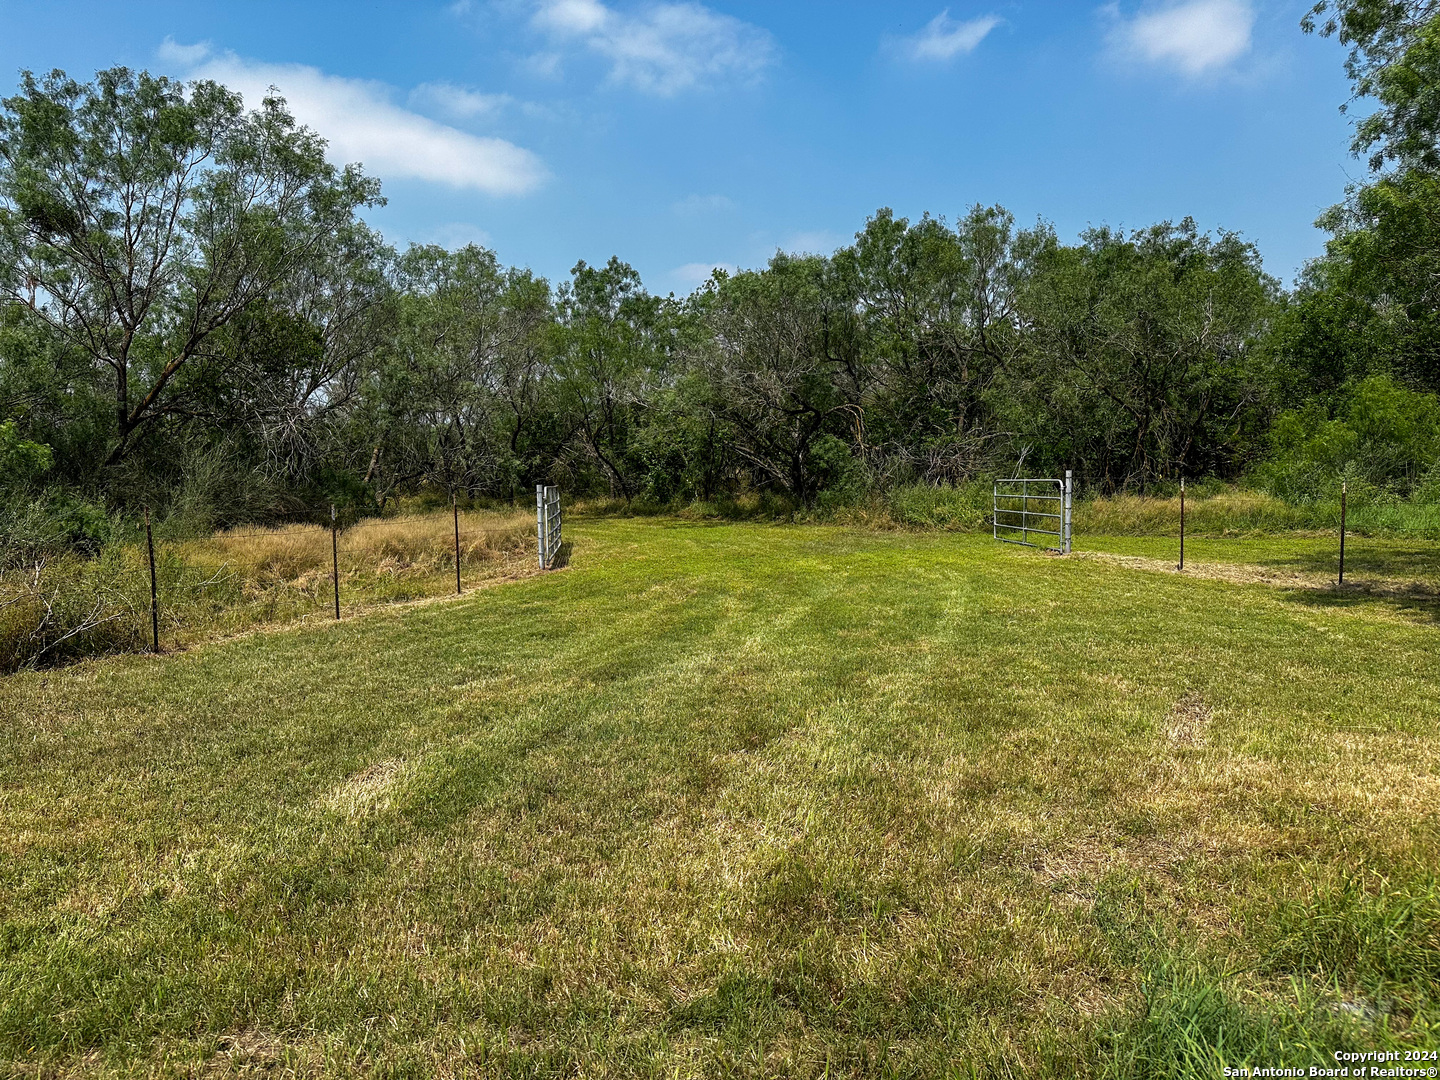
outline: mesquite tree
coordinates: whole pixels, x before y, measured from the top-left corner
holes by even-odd
[[[222,360],[217,333],[328,248],[333,237],[352,223],[357,207],[378,203],[378,184],[353,167],[337,169],[325,161],[323,139],[297,124],[278,97],[247,113],[238,95],[213,82],[182,83],[116,67],[84,85],[58,71],[41,78],[25,72],[19,94],[4,100],[0,113],[0,295],[31,310],[67,344],[108,374],[114,394],[110,463],[129,452],[138,433],[162,415],[186,413],[182,373],[199,359]]]

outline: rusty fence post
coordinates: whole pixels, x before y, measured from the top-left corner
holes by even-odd
[[[155,557],[150,512],[148,506],[144,510],[150,582],[151,617],[152,629],[152,652],[160,653],[158,623],[158,594]]]

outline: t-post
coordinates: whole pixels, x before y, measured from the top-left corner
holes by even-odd
[[[1338,585],[1344,585],[1345,546],[1347,522],[1347,491],[1348,485],[1347,481],[1342,481],[1340,532]]]
[[[452,509],[454,524],[455,575],[457,596],[462,593],[460,560],[461,560],[458,514],[458,504],[455,492],[452,488]]]
[[[152,651],[158,654],[160,650],[158,627],[158,593],[156,575],[156,566],[150,512],[148,506],[144,509],[144,515],[147,544],[150,582],[151,615],[152,629]]]
[[[1185,481],[1182,477],[1180,481],[1180,525],[1179,548],[1179,560],[1176,570],[1183,570],[1184,566],[1185,534]]]
[[[338,576],[338,536],[337,515],[335,505],[331,504],[332,556],[332,581],[334,597],[334,617],[336,621],[340,621],[340,602]]]

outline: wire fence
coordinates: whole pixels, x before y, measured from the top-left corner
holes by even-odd
[[[68,555],[43,557],[0,574],[0,672],[116,652],[160,650],[261,625],[334,619],[379,605],[461,593],[480,584],[538,574],[536,522],[526,511],[463,510],[453,502],[443,511],[347,522],[336,511],[328,524],[306,523],[264,528],[247,527],[198,538],[164,537],[147,518],[124,542],[112,543],[91,557]]]
[[[1254,520],[1244,506],[1226,505],[1225,497],[1205,496],[1193,503],[1185,481],[1180,481],[1177,500],[1137,499],[1128,508],[1124,497],[1085,506],[1087,512],[1074,517],[1084,527],[1072,548],[1072,490],[1068,478],[1021,478],[994,481],[988,526],[994,539],[1064,553],[1074,550],[1084,558],[1119,559],[1150,569],[1168,568],[1192,575],[1302,589],[1317,602],[1347,602],[1384,597],[1431,618],[1440,618],[1440,547],[1434,520],[1422,518],[1399,531],[1375,530],[1374,503],[1356,533],[1348,483],[1338,484],[1335,519],[1325,528]],[[1198,508],[1199,524],[1191,520]]]
[[[328,506],[302,523],[266,528],[245,527],[197,538],[166,537],[146,521],[124,540],[88,557],[73,554],[38,558],[0,571],[0,673],[107,653],[160,650],[259,626],[338,618],[380,605],[459,593],[486,582],[527,576],[565,563],[569,545],[561,542],[558,497],[552,488],[537,490],[537,512],[462,509],[454,503],[440,511],[349,521]],[[1223,566],[1257,563],[1275,579],[1356,595],[1377,591],[1440,609],[1440,564],[1433,539],[1404,546],[1362,538],[1357,546],[1347,527],[1347,494],[1341,490],[1339,536],[1310,535],[1294,542],[1295,559],[1283,557],[1290,542],[1273,537],[1252,541],[1268,550],[1256,558],[1246,554],[1250,539],[1216,539],[1213,528],[1202,527],[1198,543],[1190,535],[1191,517],[1182,484],[1179,536],[1170,566],[1207,575]],[[1130,550],[1157,566],[1167,544],[1152,531],[1110,553],[1093,551],[1081,536],[1083,554],[1126,557]],[[996,513],[992,526],[1014,523]],[[1008,505],[997,495],[994,507]]]

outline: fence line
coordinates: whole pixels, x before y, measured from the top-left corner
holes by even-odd
[[[123,542],[103,550],[96,558],[39,556],[35,568],[0,577],[0,674],[37,662],[54,663],[108,653],[158,650],[185,641],[253,626],[343,614],[346,609],[464,592],[467,583],[522,576],[531,570],[536,538],[522,512],[462,511],[455,500],[447,513],[412,514],[340,526],[339,513],[327,545],[322,527],[311,522],[185,539],[160,537],[148,512],[137,539],[128,529]]]

